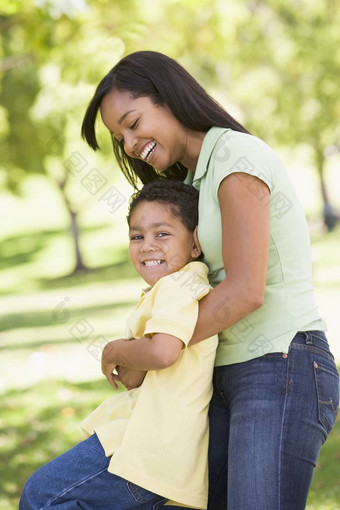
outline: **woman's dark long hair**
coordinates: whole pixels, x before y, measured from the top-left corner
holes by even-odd
[[[223,127],[246,133],[249,132],[222,108],[181,65],[171,58],[161,53],[152,51],[139,51],[128,55],[120,60],[105,77],[101,80],[87,109],[83,121],[81,131],[82,136],[95,151],[99,148],[95,131],[95,122],[101,102],[104,96],[113,90],[126,91],[130,92],[133,98],[142,97],[148,97],[155,105],[166,105],[177,119],[183,125],[192,130],[206,132],[213,126]],[[187,174],[187,169],[179,162],[160,174],[147,162],[129,157],[125,152],[122,144],[112,137],[114,153],[118,163],[125,176],[136,190],[139,178],[143,184],[157,179],[168,178],[184,180]]]

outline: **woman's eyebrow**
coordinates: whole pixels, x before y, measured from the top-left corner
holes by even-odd
[[[118,121],[119,126],[127,116],[131,113],[135,111],[136,110],[131,110],[123,114],[119,120]]]
[[[131,110],[123,114],[119,120],[118,119],[118,124],[121,125],[121,124],[124,120],[129,114],[134,112],[136,110]],[[114,136],[116,134],[110,130],[110,134]]]

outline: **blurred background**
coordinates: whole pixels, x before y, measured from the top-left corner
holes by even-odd
[[[107,340],[124,336],[124,320],[138,297],[143,283],[136,275],[128,259],[126,213],[131,190],[114,163],[109,136],[99,122],[100,152],[93,153],[80,138],[80,126],[85,109],[99,81],[123,55],[140,49],[159,50],[180,61],[210,93],[255,135],[262,137],[281,156],[304,206],[311,234],[315,286],[319,305],[328,325],[330,343],[340,365],[340,325],[339,302],[340,276],[340,125],[340,51],[340,1],[329,0],[0,0],[0,393],[1,403],[0,426],[0,509],[9,510],[17,508],[20,491],[27,477],[38,467],[81,440],[79,422],[112,391],[100,371],[100,351]],[[340,425],[339,420],[322,452],[315,472],[307,509],[340,509]]]

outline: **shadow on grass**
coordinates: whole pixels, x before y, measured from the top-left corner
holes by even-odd
[[[23,236],[15,238],[7,239],[1,242],[0,255],[0,270],[28,263],[34,260],[38,253],[44,249],[49,238],[51,238],[53,234],[52,235],[39,236],[39,238],[30,236]]]
[[[6,269],[15,266],[21,265],[30,262],[35,259],[40,252],[45,249],[47,245],[53,238],[63,236],[61,237],[68,236],[68,229],[56,229],[52,230],[45,230],[19,235],[10,236],[2,240],[0,246],[0,269]]]
[[[136,278],[136,272],[131,262],[127,257],[127,253],[125,248],[115,249],[115,260],[118,260],[113,264],[94,267],[90,267],[86,269],[64,275],[51,279],[38,279],[40,289],[55,289],[74,286],[84,286],[90,283],[95,283],[103,281],[110,281],[114,282],[123,279],[131,279]]]
[[[4,332],[18,328],[27,328],[48,327],[59,324],[55,320],[53,314],[53,309],[46,311],[29,311],[25,313],[12,313],[0,318],[0,331]],[[112,303],[97,305],[93,305],[86,307],[75,307],[70,310],[70,316],[68,320],[70,324],[81,317],[87,319],[99,312],[107,312],[107,317],[113,317],[118,310],[136,302],[135,295],[128,301],[121,301],[118,303]]]
[[[32,274],[27,274],[26,280],[35,282],[37,288],[42,290],[77,285],[85,285],[88,283],[119,279],[126,279],[133,278],[137,275],[129,259],[126,247],[114,246],[114,241],[112,241],[112,247],[106,249],[112,251],[112,264],[108,265],[100,265],[96,267],[89,267],[84,270],[73,272],[54,278],[40,278]],[[57,238],[62,239],[66,242],[72,243],[72,239],[67,229],[61,229],[57,230],[48,230],[19,235],[8,237],[2,240],[0,246],[0,270],[4,270],[22,266],[38,260],[45,255],[43,252],[47,249],[50,242]],[[83,227],[81,229],[82,236],[93,232],[97,233],[101,230],[107,230],[107,225]],[[0,294],[7,295],[24,291],[24,288],[8,288],[2,290]],[[104,248],[97,247],[99,260],[100,258],[100,250],[104,250]],[[86,265],[86,252],[83,255]],[[24,287],[24,281],[22,287]]]

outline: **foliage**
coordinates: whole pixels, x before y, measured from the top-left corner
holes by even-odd
[[[234,99],[243,106],[248,124],[252,131],[275,145],[284,145],[292,148],[299,144],[304,144],[309,147],[311,165],[317,170],[320,180],[320,185],[324,206],[324,216],[327,227],[331,230],[340,217],[338,212],[331,205],[324,176],[328,158],[340,151],[340,127],[338,121],[340,113],[340,98],[338,92],[337,81],[340,71],[340,61],[338,53],[334,50],[339,46],[340,40],[338,27],[340,20],[340,5],[336,2],[319,0],[312,2],[305,0],[298,2],[292,0],[286,1],[268,0],[263,2],[249,2],[234,27],[236,44],[232,54],[233,69],[231,74],[234,81]]]

